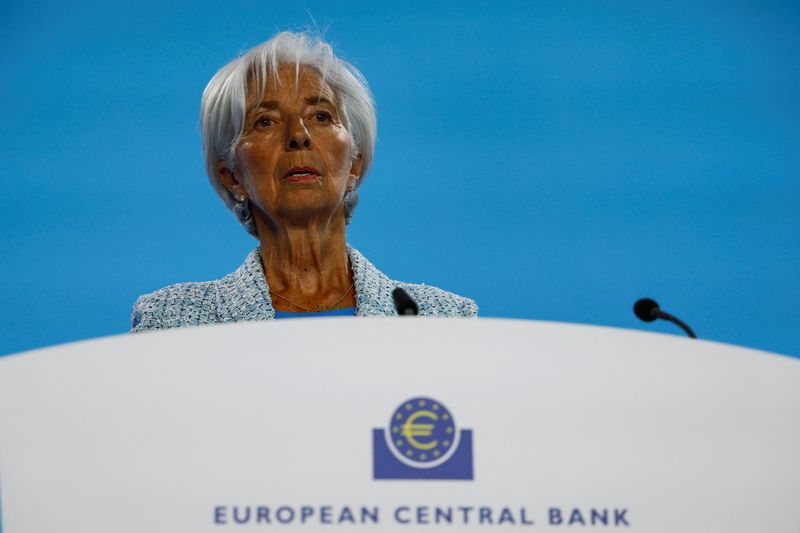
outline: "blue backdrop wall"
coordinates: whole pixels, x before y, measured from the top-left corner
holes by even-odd
[[[375,93],[379,114],[379,136],[374,167],[364,186],[348,239],[391,277],[437,285],[477,299],[483,316],[530,318],[678,332],[670,325],[644,326],[630,312],[636,298],[650,295],[691,324],[701,337],[800,356],[797,303],[800,298],[800,8],[797,2],[411,2],[157,2],[49,2],[0,4],[0,113],[0,174],[3,186],[0,243],[0,354],[127,331],[132,303],[138,295],[175,282],[214,279],[234,270],[255,244],[218,200],[204,176],[197,124],[199,98],[206,83],[221,65],[280,30],[317,26],[340,54],[361,68]]]

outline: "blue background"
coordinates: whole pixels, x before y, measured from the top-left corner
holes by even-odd
[[[215,279],[235,269],[255,244],[216,197],[204,174],[197,123],[200,96],[207,81],[226,62],[280,30],[318,25],[340,54],[360,67],[375,93],[379,115],[379,134],[374,168],[361,190],[361,202],[349,231],[349,240],[392,278],[436,285],[477,299],[482,315],[588,323],[681,334],[672,324],[644,325],[630,311],[636,298],[649,295],[694,327],[700,337],[800,356],[800,328],[797,323],[800,288],[800,7],[797,2],[396,2],[144,2],[115,4],[69,2],[1,4],[0,171],[3,186],[0,243],[0,354],[127,331],[132,303],[139,294],[176,282]]]

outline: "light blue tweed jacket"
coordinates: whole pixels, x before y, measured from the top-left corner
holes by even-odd
[[[275,319],[275,312],[257,248],[249,254],[244,262],[237,270],[221,279],[213,281],[183,283],[169,286],[138,298],[134,305],[132,316],[132,332],[149,330],[243,321]],[[348,246],[347,250],[355,282],[357,316],[397,316],[391,292],[397,287],[405,289],[418,306],[420,316],[460,317],[473,317],[477,315],[477,306],[474,301],[431,286],[398,282],[387,277],[354,248]]]

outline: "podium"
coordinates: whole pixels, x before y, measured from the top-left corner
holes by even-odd
[[[13,532],[279,531],[442,531],[622,529],[647,532],[743,531],[797,532],[800,528],[800,361],[755,350],[673,336],[599,327],[497,319],[331,318],[244,323],[109,337],[0,358],[0,489],[3,531]]]

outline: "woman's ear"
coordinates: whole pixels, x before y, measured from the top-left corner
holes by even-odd
[[[348,190],[353,190],[361,175],[363,166],[362,163],[363,158],[360,152],[357,157],[353,160],[348,178]]]
[[[224,161],[220,161],[217,166],[217,172],[220,180],[223,185],[233,196],[237,198],[242,195],[244,195],[244,189],[240,183],[237,180],[233,172]]]

